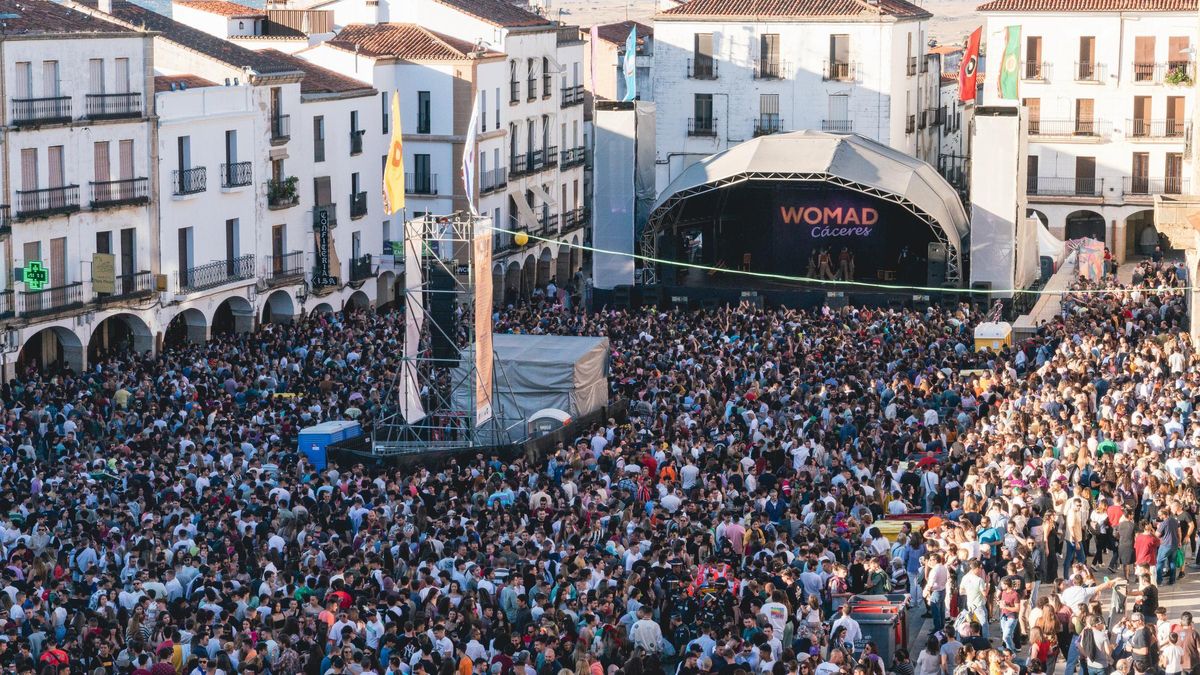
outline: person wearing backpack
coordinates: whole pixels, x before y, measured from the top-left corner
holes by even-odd
[[[1080,653],[1086,668],[1085,675],[1107,675],[1112,665],[1112,648],[1102,616],[1094,615],[1088,618],[1088,627],[1081,633],[1080,642]]]

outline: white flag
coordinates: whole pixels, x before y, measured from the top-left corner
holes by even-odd
[[[468,205],[472,215],[478,215],[474,198],[473,188],[476,168],[477,140],[477,122],[479,107],[479,97],[477,91],[468,125],[467,135],[463,151],[461,173]]]

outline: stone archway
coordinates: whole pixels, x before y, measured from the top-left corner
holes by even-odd
[[[583,257],[584,251],[580,244],[580,239],[578,233],[571,238],[572,245],[570,248],[571,257],[570,274],[573,274],[583,268]]]
[[[42,373],[46,373],[68,368],[77,373],[82,371],[85,366],[83,345],[78,336],[68,329],[58,326],[53,326],[39,331],[25,341],[18,355],[17,368],[19,374],[31,368],[35,368]]]
[[[520,294],[522,298],[527,298],[531,296],[536,283],[536,279],[537,259],[531,254],[525,258],[521,266],[521,279]]]
[[[111,316],[100,322],[92,333],[88,345],[88,361],[94,363],[109,354],[118,354],[132,352],[139,355],[154,351],[154,339],[151,330],[143,320],[135,315],[123,313]]]
[[[311,313],[314,315],[328,314],[332,314],[334,311],[332,306],[328,303],[318,303],[313,309]]]
[[[1065,222],[1065,239],[1070,240],[1084,238],[1090,238],[1102,242],[1106,242],[1106,224],[1102,215],[1096,212],[1088,210],[1080,210],[1067,215]]]
[[[1046,214],[1039,210],[1031,208],[1027,208],[1026,217],[1033,217],[1037,218],[1041,225],[1048,228],[1049,226],[1049,220]]]
[[[370,308],[370,301],[365,292],[359,290],[351,294],[344,304],[343,310],[362,310]]]
[[[207,322],[205,316],[200,310],[193,308],[188,308],[175,315],[168,324],[163,339],[165,349],[171,349],[181,346],[186,343],[197,344],[203,344],[207,339]]]
[[[1125,234],[1127,255],[1133,254],[1147,256],[1152,254],[1156,246],[1162,244],[1164,251],[1170,246],[1170,242],[1157,231],[1154,220],[1154,210],[1145,208],[1130,215],[1125,220]]]
[[[396,276],[394,272],[388,271],[384,271],[379,273],[376,279],[376,307],[382,310],[391,307],[393,303],[397,301],[399,296],[396,295]]]
[[[504,290],[503,300],[504,304],[512,304],[518,300],[520,296],[521,274],[520,264],[516,261],[511,261],[505,270],[503,286]]]
[[[495,307],[499,307],[504,304],[505,274],[503,264],[497,264],[492,267],[492,282],[493,296],[492,300]]]
[[[239,296],[231,296],[222,301],[214,313],[211,332],[213,336],[223,335],[233,333],[246,333],[252,330],[255,317],[255,310],[248,300]]]
[[[544,290],[550,281],[552,276],[553,256],[549,247],[543,247],[539,255],[536,267],[535,283],[536,287]]]
[[[270,294],[263,305],[261,319],[263,323],[275,323],[279,324],[290,323],[296,318],[296,306],[290,294],[284,290],[279,290]]]

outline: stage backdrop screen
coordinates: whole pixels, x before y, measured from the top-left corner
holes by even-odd
[[[747,267],[752,271],[798,276],[876,281],[882,279],[924,283],[928,245],[933,239],[929,226],[899,205],[875,197],[832,185],[781,184],[773,187],[744,187],[731,194],[722,211],[713,246],[706,254],[713,262],[729,267]]]

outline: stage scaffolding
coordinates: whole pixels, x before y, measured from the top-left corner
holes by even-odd
[[[523,419],[507,417],[496,393],[509,388],[501,366],[496,361],[491,347],[492,313],[491,263],[492,231],[491,218],[458,213],[442,216],[427,216],[407,221],[404,230],[404,334],[401,366],[389,388],[384,407],[387,412],[375,426],[372,444],[373,455],[388,456],[505,446],[522,437]],[[431,311],[440,304],[441,312]]]

